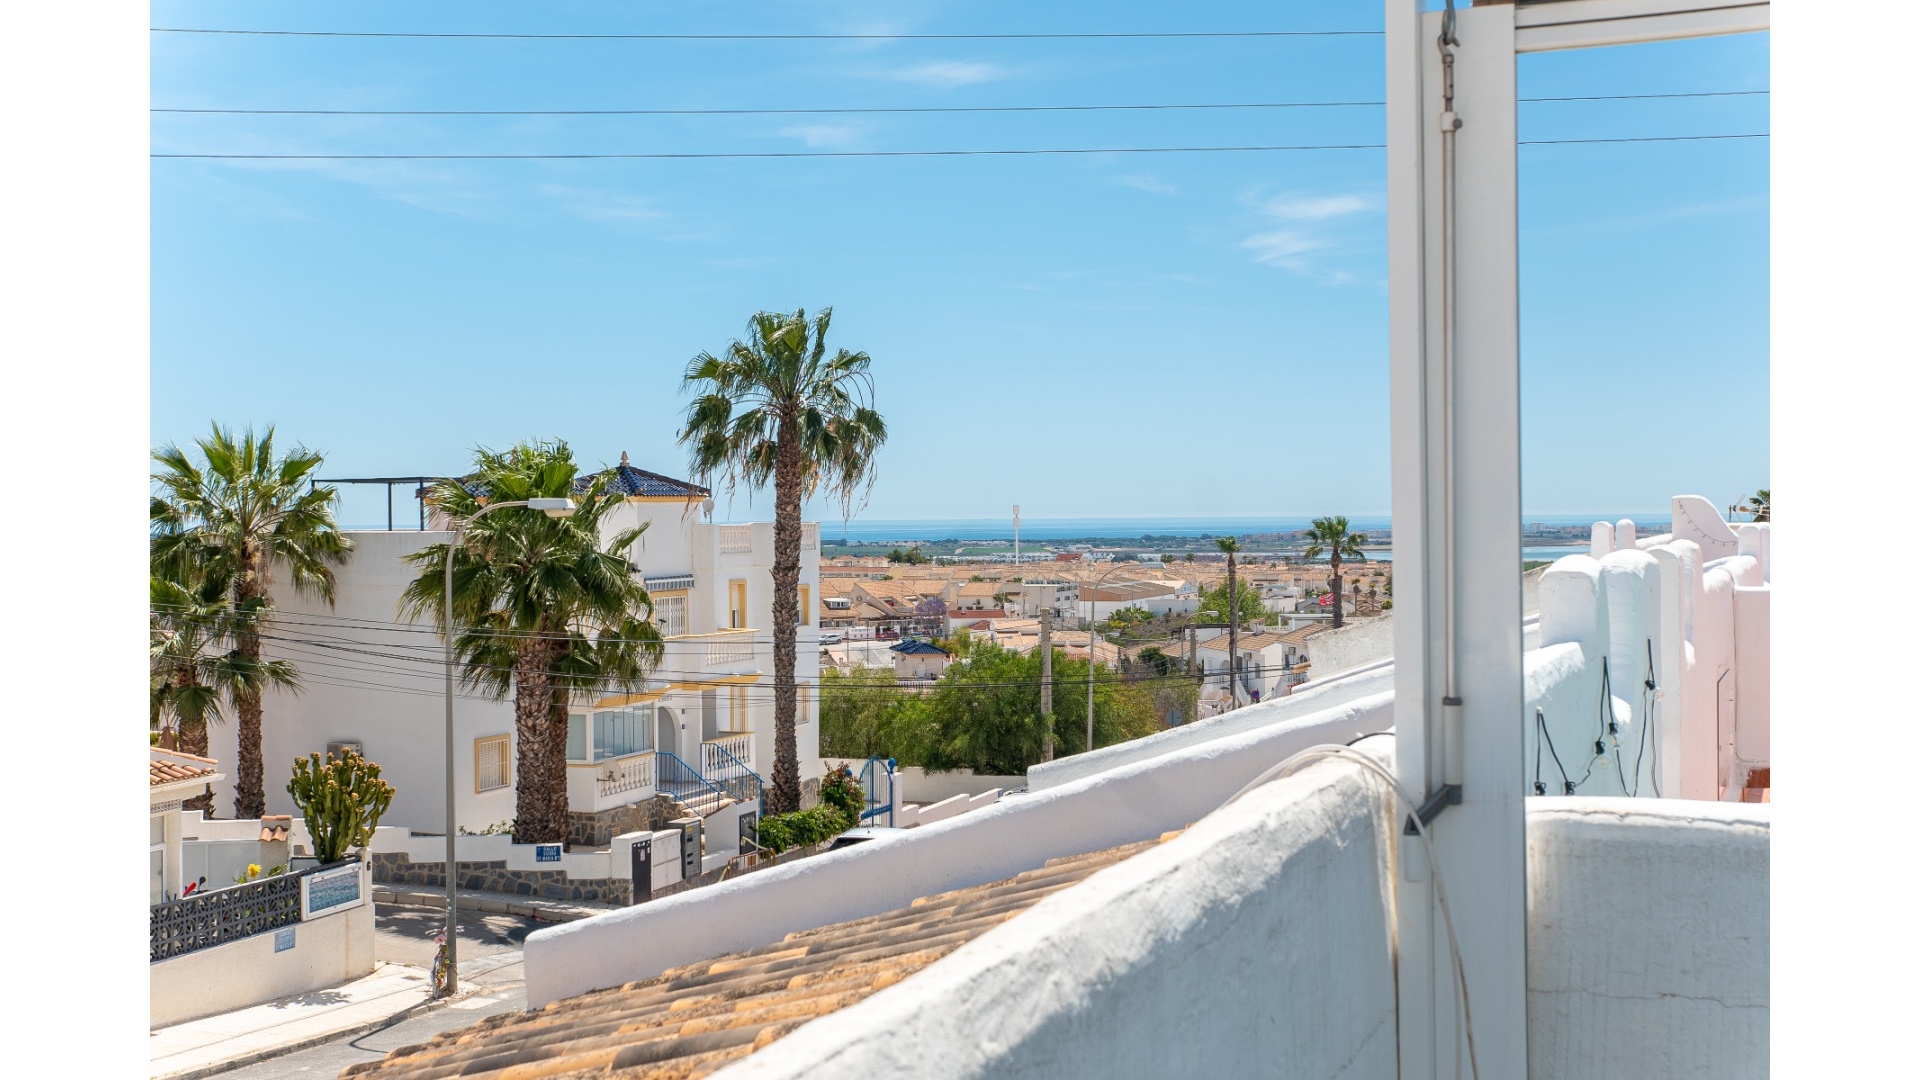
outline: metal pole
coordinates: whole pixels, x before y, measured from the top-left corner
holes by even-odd
[[[1052,668],[1050,627],[1051,619],[1051,607],[1046,607],[1039,614],[1039,644],[1041,669],[1040,710],[1044,727],[1042,761],[1053,761],[1055,744],[1052,714]]]
[[[450,517],[452,530],[446,551],[442,619],[443,652],[445,671],[445,830],[446,844],[445,863],[446,912],[444,933],[447,956],[447,978],[445,996],[451,997],[457,990],[457,870],[455,793],[454,661],[452,603],[454,554],[467,527],[491,510],[529,505],[523,501],[486,505],[462,523]]]

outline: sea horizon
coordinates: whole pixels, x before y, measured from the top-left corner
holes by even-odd
[[[1023,542],[1089,538],[1132,539],[1148,536],[1186,537],[1256,535],[1304,531],[1311,523],[1312,516],[1240,517],[1193,517],[1030,518],[1022,520],[1018,534]],[[865,544],[907,542],[970,541],[1011,541],[1014,534],[1011,518],[855,519],[846,523],[824,519],[819,524],[823,543],[846,541]],[[1657,513],[1591,513],[1522,515],[1522,526],[1539,525],[1568,527],[1626,518],[1663,527],[1670,519],[1670,510]],[[1390,518],[1385,515],[1348,515],[1349,528],[1358,533],[1390,531]]]

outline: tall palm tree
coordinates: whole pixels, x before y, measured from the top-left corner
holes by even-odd
[[[1227,593],[1228,597],[1229,661],[1228,665],[1230,697],[1230,707],[1237,707],[1239,694],[1238,672],[1239,658],[1238,650],[1239,594],[1237,588],[1236,561],[1240,546],[1235,536],[1215,539],[1216,547],[1227,556]]]
[[[446,624],[445,576],[448,557],[453,559],[453,620],[458,626],[454,642],[463,684],[499,699],[513,695],[516,733],[516,842],[565,843],[568,837],[566,755],[568,706],[577,695],[612,689],[637,690],[659,662],[663,646],[657,630],[649,621],[652,603],[627,556],[644,529],[628,529],[603,542],[602,533],[609,512],[625,500],[598,476],[582,483],[565,442],[522,443],[505,452],[478,450],[474,474],[464,480],[437,480],[426,497],[436,513],[469,520],[488,502],[574,497],[576,512],[558,520],[532,508],[507,508],[478,519],[462,535],[460,547],[434,544],[406,557],[421,573],[402,593],[401,614]]]
[[[150,499],[150,557],[152,573],[172,581],[190,581],[199,573],[224,581],[226,601],[239,617],[231,628],[235,663],[260,671],[233,687],[232,705],[238,721],[235,814],[241,818],[260,817],[265,811],[262,743],[264,690],[275,683],[262,670],[262,632],[270,618],[273,574],[284,569],[297,593],[317,595],[331,604],[334,584],[333,566],[346,560],[353,545],[335,523],[336,489],[312,482],[324,457],[300,447],[276,456],[272,427],[257,435],[251,428],[238,434],[215,423],[209,436],[195,441],[201,461],[171,443],[152,454],[160,468],[152,477],[160,492]]]
[[[1361,546],[1368,540],[1364,533],[1350,533],[1348,519],[1342,515],[1314,519],[1305,534],[1310,542],[1302,554],[1305,559],[1311,560],[1326,556],[1330,564],[1331,605],[1333,609],[1333,627],[1338,628],[1344,625],[1342,601],[1342,579],[1341,570],[1344,558],[1364,562],[1367,558]]]
[[[1756,494],[1748,498],[1747,512],[1753,515],[1753,522],[1770,522],[1770,489],[1757,489]]]
[[[774,490],[773,602],[775,749],[766,813],[797,810],[800,798],[796,735],[797,693],[795,675],[802,502],[822,489],[838,499],[847,514],[873,485],[873,457],[886,438],[885,422],[872,407],[871,357],[841,349],[828,356],[825,341],[831,318],[830,308],[808,322],[803,309],[790,314],[761,312],[750,318],[745,339],[732,341],[720,357],[702,351],[687,367],[682,386],[694,392],[678,439],[690,447],[690,469],[701,483],[723,475],[730,491],[741,482],[759,489],[771,480]]]

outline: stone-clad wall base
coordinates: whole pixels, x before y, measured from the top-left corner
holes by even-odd
[[[625,879],[571,879],[561,870],[509,870],[502,861],[459,862],[457,869],[459,888],[513,895],[625,905],[632,901],[631,881]],[[445,888],[444,863],[409,862],[403,853],[376,853],[372,855],[374,880],[378,883]]]
[[[667,828],[667,822],[680,815],[674,803],[668,796],[657,795],[644,802],[629,804],[596,813],[569,812],[569,843],[574,846],[591,847],[604,847],[610,844],[613,837],[636,831],[661,831]]]

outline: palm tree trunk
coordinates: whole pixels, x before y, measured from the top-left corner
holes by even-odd
[[[540,638],[529,638],[516,651],[513,676],[517,753],[515,842],[520,843],[560,842],[566,838],[564,813],[556,825],[552,817],[551,799],[546,789],[551,783],[552,758],[558,755],[562,793],[564,799],[564,723],[558,747],[551,736],[553,695],[550,673],[551,642]]]
[[[800,809],[800,781],[797,763],[797,693],[796,682],[798,599],[802,497],[802,467],[799,435],[793,418],[783,418],[778,431],[775,470],[775,495],[772,617],[774,658],[774,759],[764,813],[777,814]]]
[[[1229,551],[1227,563],[1229,642],[1228,675],[1230,708],[1237,706],[1239,693],[1238,674],[1238,653],[1237,646],[1239,605],[1237,592],[1236,557]]]
[[[237,719],[237,761],[235,795],[236,819],[250,819],[264,816],[263,707],[259,689],[245,689],[235,693],[233,703]],[[233,586],[236,605],[246,605],[261,595],[264,575],[256,570],[257,554],[243,550],[241,561],[242,570]],[[257,671],[262,651],[261,641],[257,627],[249,626],[236,636],[236,649],[245,659],[248,668]]]
[[[1333,619],[1332,626],[1337,629],[1343,626],[1343,608],[1341,562],[1337,549],[1330,551]]]

